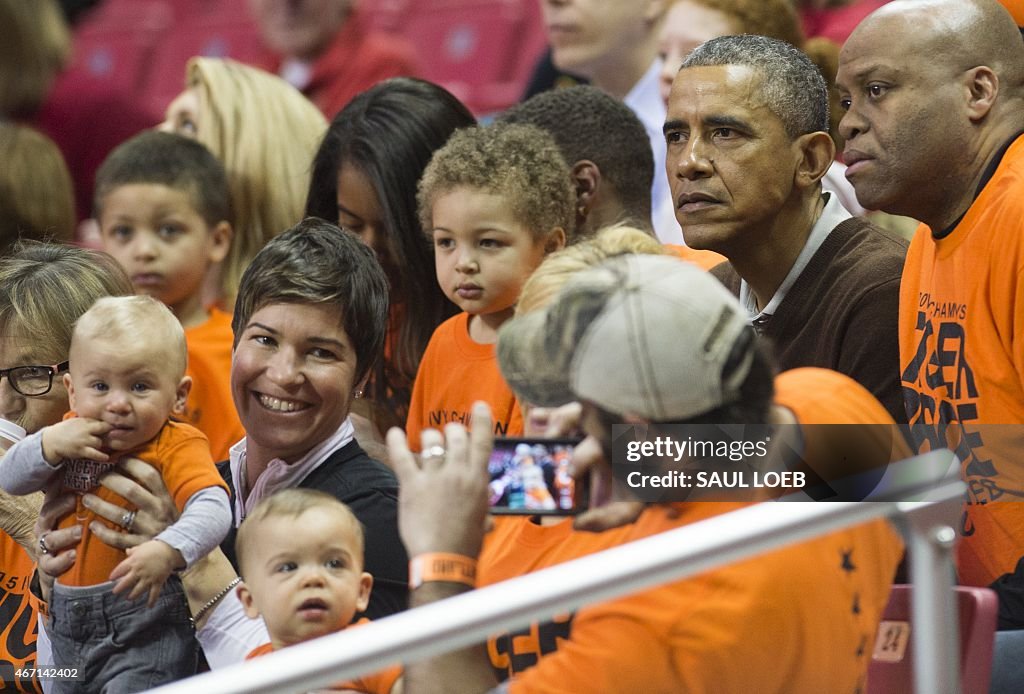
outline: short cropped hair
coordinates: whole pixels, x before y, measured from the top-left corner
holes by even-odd
[[[550,133],[570,166],[582,160],[590,160],[596,164],[602,175],[614,188],[629,217],[636,223],[649,223],[651,215],[651,189],[656,171],[650,141],[642,123],[629,107],[597,88],[589,85],[580,85],[542,92],[511,108],[499,117],[502,122],[534,125]]]
[[[207,148],[194,140],[171,133],[148,131],[131,138],[117,147],[102,164],[96,175],[94,205],[96,217],[101,217],[104,199],[117,187],[134,184],[158,184],[188,193],[197,212],[211,228],[223,221],[231,221],[230,193],[224,168]]]
[[[562,228],[568,236],[573,230],[576,197],[572,184],[568,165],[551,136],[536,126],[498,123],[490,126],[465,128],[456,132],[443,147],[435,153],[420,182],[418,196],[421,224],[427,235],[433,231],[432,209],[437,197],[463,186],[502,196],[507,200],[517,220],[529,229],[535,238],[541,238],[555,228]]]
[[[100,297],[75,323],[72,341],[114,340],[130,347],[135,336],[142,335],[151,336],[164,351],[167,366],[171,367],[177,381],[184,376],[187,365],[187,350],[185,333],[181,324],[168,307],[157,299],[147,295],[116,296]]]
[[[788,135],[792,138],[814,132],[829,132],[829,105],[826,81],[819,70],[804,52],[783,41],[757,35],[739,35],[714,38],[694,49],[684,61],[681,69],[730,65],[748,66],[761,76],[760,91],[766,107],[782,121]]]
[[[133,285],[121,266],[107,253],[72,246],[23,240],[14,246],[10,256],[0,259],[0,336],[15,336],[28,341],[54,364],[67,359],[74,323],[99,297],[134,295]]]
[[[334,510],[343,514],[352,525],[357,544],[358,562],[363,563],[364,532],[361,524],[349,507],[330,494],[319,490],[304,488],[291,488],[278,491],[260,501],[256,505],[239,526],[235,540],[235,552],[240,573],[244,577],[246,570],[245,559],[247,546],[260,542],[259,525],[267,519],[285,517],[295,518],[311,508],[322,508]]]
[[[310,217],[272,239],[255,257],[242,276],[232,322],[235,347],[253,314],[268,305],[275,303],[329,305],[336,307],[345,332],[355,348],[357,364],[356,383],[360,383],[381,356],[387,322],[389,293],[387,279],[372,250],[356,236],[324,220]]]

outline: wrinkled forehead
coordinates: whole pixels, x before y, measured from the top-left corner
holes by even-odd
[[[685,67],[679,71],[673,83],[668,105],[667,121],[686,120],[711,113],[717,114],[751,112],[767,110],[766,100],[763,90],[763,77],[760,70],[752,66],[739,64]]]
[[[884,8],[867,17],[857,26],[841,49],[839,69],[841,73],[864,68],[874,63],[895,68],[905,66],[909,69],[923,63],[942,59],[943,51],[935,45],[956,28],[949,24],[955,22],[953,18],[937,12],[924,12],[922,8],[900,6],[900,11],[888,11]]]

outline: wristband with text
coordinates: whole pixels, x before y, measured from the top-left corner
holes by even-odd
[[[475,587],[477,560],[467,556],[453,553],[425,553],[412,558],[409,565],[410,588],[415,589],[426,582],[450,582]]]

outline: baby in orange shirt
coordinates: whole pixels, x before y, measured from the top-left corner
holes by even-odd
[[[103,522],[79,500],[75,510],[59,522],[61,527],[83,525],[75,565],[54,583],[48,626],[56,667],[75,669],[82,675],[78,681],[57,683],[75,692],[103,688],[119,691],[139,691],[191,675],[196,667],[196,646],[183,589],[174,571],[185,568],[217,546],[230,528],[231,516],[226,486],[214,465],[206,437],[193,427],[168,420],[172,412],[183,404],[192,382],[185,374],[186,354],[184,330],[167,307],[149,296],[102,297],[75,324],[64,381],[72,411],[62,422],[44,428],[11,447],[0,466],[0,485],[11,494],[26,494],[48,487],[53,480],[77,494],[92,492],[105,501],[125,508],[120,526],[131,534],[135,513],[128,501],[97,485],[101,475],[129,455],[157,467],[182,516],[156,537],[125,552],[106,545],[90,530],[93,522]],[[46,552],[45,535],[40,541],[40,550]]]
[[[238,586],[237,593],[248,617],[264,620],[272,642],[252,650],[249,659],[349,627],[357,612],[366,610],[373,582],[372,575],[363,570],[363,533],[361,525],[348,507],[329,494],[315,490],[294,488],[280,491],[261,501],[241,524],[236,539],[236,555],[244,582]],[[338,685],[334,689],[359,691],[374,694],[397,694],[400,690],[401,667],[396,667]],[[364,617],[355,624],[368,623]]]

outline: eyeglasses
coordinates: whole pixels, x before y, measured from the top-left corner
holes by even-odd
[[[50,366],[37,365],[16,367],[0,370],[0,380],[7,377],[12,388],[23,396],[43,396],[51,390],[54,376],[68,370],[69,362],[65,361],[58,364]]]

